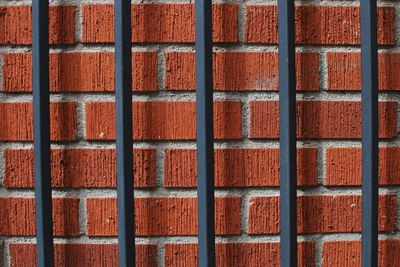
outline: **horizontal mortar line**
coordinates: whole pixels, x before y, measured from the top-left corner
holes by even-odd
[[[298,91],[296,94],[297,101],[305,100],[312,101],[356,101],[361,102],[361,90],[331,90],[321,89],[317,91]],[[140,92],[133,92],[133,101],[156,101],[163,102],[174,101],[178,102],[191,101],[195,101],[196,92],[193,90],[170,90],[160,89],[156,91]],[[262,91],[258,90],[227,90],[225,91],[214,91],[214,100],[239,100],[243,103],[247,101],[265,100],[266,101],[270,100],[279,101],[279,91],[273,90],[266,90]],[[115,96],[114,91],[104,92],[57,92],[49,94],[51,102],[73,101],[82,103],[91,102],[115,102]],[[10,92],[0,91],[0,99],[2,103],[13,102],[32,102],[32,93],[29,92],[23,93]],[[400,88],[399,90],[379,91],[379,101],[400,101]]]
[[[268,197],[279,196],[279,187],[217,187],[215,190],[215,197],[243,197],[245,196],[249,198],[254,197]],[[82,188],[58,188],[53,187],[52,192],[54,198],[61,197],[92,198],[116,198],[116,188]],[[348,195],[361,196],[361,186],[354,186],[342,187],[336,186],[330,187],[326,187],[322,185],[317,185],[315,186],[303,187],[298,187],[297,192],[299,196],[346,196]],[[196,197],[197,193],[196,188],[178,188],[156,187],[147,189],[141,188],[135,188],[135,197],[183,197]],[[14,188],[3,188],[0,188],[1,197],[15,197],[28,198],[34,196],[33,188],[26,188],[22,189]],[[379,195],[396,195],[400,193],[400,185],[394,185],[392,186],[379,186]]]
[[[251,234],[243,233],[243,235],[232,235],[216,236],[216,243],[260,243],[279,242],[279,234],[259,234],[255,235]],[[323,244],[323,242],[337,241],[361,241],[361,232],[342,232],[338,233],[320,233],[298,234],[298,242],[311,241],[315,241],[319,238]],[[86,233],[81,233],[81,235],[77,237],[53,237],[56,244],[77,244],[81,243],[92,244],[117,244],[117,236],[87,236]],[[179,236],[135,236],[136,243],[142,244],[167,243],[197,243],[197,235],[190,236],[183,235]],[[35,238],[28,236],[1,236],[6,238],[8,244],[12,244],[35,243]],[[400,233],[391,233],[379,232],[379,240],[395,240],[400,238]]]

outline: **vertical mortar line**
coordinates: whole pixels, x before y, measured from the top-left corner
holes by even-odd
[[[118,250],[119,266],[124,267],[135,266],[135,253],[134,220],[134,209],[133,166],[133,146],[132,123],[132,60],[131,15],[131,1],[125,0],[116,0],[114,4],[114,34],[115,38],[114,43],[115,48],[114,52],[115,64],[115,96],[116,126],[117,186],[118,235]]]
[[[361,44],[362,98],[362,267],[375,267],[378,263],[378,179],[378,81],[377,26],[377,5],[376,0],[361,0],[360,6],[361,20]]]

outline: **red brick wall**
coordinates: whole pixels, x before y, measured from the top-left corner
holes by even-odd
[[[213,4],[214,78],[214,133],[216,140],[215,158],[217,266],[279,266],[279,131],[277,6],[273,3],[259,4],[252,0]],[[298,165],[298,198],[299,266],[360,266],[361,244],[361,111],[360,20],[358,2],[348,1],[298,3],[296,10],[296,68],[298,99],[297,105]],[[107,3],[68,1],[68,5],[51,5],[49,22],[51,50],[50,63],[51,116],[53,208],[53,223],[55,238],[55,260],[57,266],[117,266],[117,215],[116,206],[114,78],[113,31],[113,6]],[[135,226],[138,266],[196,266],[197,252],[196,148],[195,95],[194,6],[188,3],[159,0],[157,4],[137,3],[132,4],[133,121],[134,141]],[[0,258],[4,266],[36,266],[33,159],[32,100],[31,12],[30,1],[0,3]],[[381,0],[378,11],[379,70],[379,133],[381,140],[379,167],[380,196],[379,201],[379,266],[400,266],[399,210],[400,184],[400,154],[398,117],[400,94],[400,51],[397,44],[400,34],[397,27],[400,5],[397,1]]]

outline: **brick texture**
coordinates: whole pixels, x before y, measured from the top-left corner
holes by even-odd
[[[301,196],[297,198],[297,204],[298,208],[297,215],[298,222],[297,229],[299,233],[325,233],[348,232],[361,232],[361,195],[325,195],[317,196],[313,196]],[[270,197],[251,197],[250,204],[248,230],[250,234],[279,234],[279,197],[272,196]],[[397,195],[383,195],[379,197],[379,231],[392,231],[396,230],[397,202]]]
[[[278,5],[275,1],[214,1],[208,19],[212,24],[212,71],[214,142],[214,166],[215,202],[216,266],[275,267],[281,264],[280,245],[280,208],[279,81]],[[50,135],[51,141],[49,166],[53,198],[53,225],[55,236],[55,266],[118,267],[118,226],[116,160],[115,59],[114,38],[114,6],[112,1],[72,1],[52,3],[49,9],[49,45]],[[360,3],[355,1],[329,1],[297,3],[295,7],[295,71],[297,150],[297,177],[298,267],[360,266],[362,198],[361,190],[362,166],[361,136],[362,128]],[[196,189],[198,181],[197,138],[196,93],[195,1],[134,1],[127,6],[132,10],[130,47],[132,54],[132,69],[126,69],[132,76],[132,87],[123,88],[132,93],[133,158],[132,167],[135,196],[129,199],[134,205],[136,245],[136,266],[145,267],[169,266],[198,267],[198,208]],[[33,267],[37,265],[35,230],[35,191],[32,94],[32,69],[36,68],[32,61],[32,6],[28,1],[4,0],[0,8],[0,265]],[[400,95],[400,34],[396,22],[400,14],[400,1],[379,1],[377,13],[379,114],[379,185],[379,266],[400,267],[400,200],[400,148],[398,119]]]
[[[32,11],[30,6],[0,6],[0,45],[11,45],[19,44],[28,45],[32,43]],[[49,44],[73,44],[75,41],[75,7],[71,6],[49,6]]]
[[[348,139],[361,138],[361,102],[347,101],[297,101],[297,134],[298,138],[307,139],[316,139],[320,138],[335,139]],[[250,104],[250,138],[278,138],[279,134],[279,101],[252,101]],[[379,102],[379,136],[382,138],[393,138],[397,133],[397,102]]]
[[[116,155],[114,149],[54,149],[51,154],[51,163],[52,187],[82,188],[103,187],[116,187]],[[23,149],[18,150],[8,149],[4,151],[5,167],[4,186],[11,188],[31,188],[34,186],[33,165],[33,150]],[[134,149],[134,187],[155,187],[155,175],[156,153],[155,149]]]
[[[163,235],[167,236],[186,235],[197,235],[197,202],[196,198],[190,198],[160,197],[158,198],[136,198],[134,211],[135,213],[135,234],[139,236],[156,236]],[[87,236],[115,236],[117,233],[117,218],[116,199],[109,198],[105,199],[97,198],[89,198],[87,201]],[[229,235],[240,234],[241,201],[241,197],[226,197],[222,198],[216,198],[215,207],[215,218],[216,234],[221,235]]]
[[[192,140],[196,139],[196,108],[194,102],[135,102],[133,105],[133,138],[136,140]],[[90,140],[111,140],[115,139],[115,110],[114,103],[108,102],[91,102],[85,104],[86,116],[86,138]],[[239,139],[242,137],[241,122],[241,103],[238,101],[218,101],[214,103],[214,133],[216,139]]]
[[[328,90],[340,90],[344,91],[351,90],[361,90],[361,53],[337,53],[331,52],[327,53],[328,75]],[[400,53],[387,53],[379,53],[378,60],[378,85],[380,90],[400,90],[400,78],[398,74],[400,61]]]
[[[361,148],[351,147],[343,147],[333,148],[327,148],[326,155],[326,174],[325,185],[330,186],[340,186],[361,185],[361,170],[362,154]],[[379,183],[382,185],[396,185],[400,184],[400,147],[381,147],[379,150]]]
[[[323,243],[323,267],[336,267],[343,266],[354,267],[361,266],[361,241],[348,241],[342,240],[344,241],[327,241]],[[397,256],[400,249],[400,240],[396,239],[390,239],[386,240],[380,240],[378,244],[378,266],[400,266],[400,257]]]
[[[78,52],[70,52],[66,53],[51,53],[49,61],[50,75],[50,92],[108,92],[114,90],[114,57],[113,53],[107,52],[88,52],[84,53]],[[23,93],[32,91],[32,57],[31,53],[11,53],[4,55],[3,78],[3,90],[6,92],[14,92]],[[133,90],[138,92],[147,91],[153,91],[157,90],[157,54],[154,52],[134,52],[132,55],[132,63],[133,69],[132,73],[133,79]]]
[[[35,235],[35,198],[4,198],[0,198],[0,235],[19,236],[31,236]],[[79,199],[75,198],[57,198],[53,200],[53,234],[56,236],[75,236],[79,235],[79,222],[78,217],[79,203]]]
[[[17,102],[19,103],[11,102],[2,102],[0,105],[0,120],[2,123],[2,127],[0,127],[0,141],[33,141],[33,115],[32,104],[27,102]],[[68,141],[75,140],[76,129],[77,125],[76,110],[76,104],[73,102],[58,102],[50,104],[50,138],[54,141]]]
[[[219,149],[215,150],[215,185],[218,187],[241,187],[264,186],[279,186],[279,149],[270,148],[272,149]],[[164,165],[165,172],[164,177],[164,187],[195,187],[197,182],[197,174],[196,151],[192,149],[167,149],[166,153]],[[298,149],[298,185],[317,185],[317,149],[313,148]]]
[[[132,4],[132,41],[142,43],[160,43],[158,42],[171,43],[179,42],[188,43],[192,43],[195,41],[194,22],[194,6],[190,4]],[[114,42],[114,14],[112,5],[83,5],[83,42],[94,43],[98,42],[103,43]],[[237,24],[238,10],[238,6],[234,4],[217,4],[213,6],[213,42],[236,42],[238,38],[238,28]]]
[[[360,12],[359,7],[351,6],[324,6],[310,5],[308,6],[297,6],[295,15],[296,25],[295,29],[296,35],[296,43],[301,44],[342,45],[355,45],[360,44]],[[246,5],[246,18],[245,41],[249,43],[277,43],[278,39],[277,28],[277,7],[270,5]],[[392,7],[378,7],[378,44],[392,45],[395,44],[395,9]]]
[[[260,266],[271,267],[280,265],[280,249],[280,244],[276,242],[272,243],[250,243],[216,243],[216,266],[247,266],[251,267]],[[191,267],[198,266],[197,260],[198,256],[197,249],[197,244],[191,244],[180,243],[176,244],[165,244],[165,266],[186,266]],[[298,266],[307,267],[314,266],[315,257],[314,244],[313,242],[300,242],[298,245]]]
[[[214,90],[223,91],[277,91],[279,75],[278,66],[278,54],[273,52],[218,52],[214,54],[213,74]],[[195,53],[189,52],[170,52],[165,54],[166,62],[166,89],[171,90],[195,90]],[[296,79],[297,90],[311,91],[319,90],[319,57],[318,53],[298,53],[296,56]]]
[[[105,266],[109,267],[118,266],[118,245],[114,244],[73,243],[65,244],[56,244],[54,246],[54,256],[55,266],[60,267],[67,267],[71,266],[78,267],[92,267]],[[14,267],[22,266],[27,267],[33,267],[37,266],[36,245],[27,243],[12,243],[10,247],[11,266]],[[135,253],[136,251],[136,266],[145,267],[156,267],[157,245],[155,244],[136,244]]]

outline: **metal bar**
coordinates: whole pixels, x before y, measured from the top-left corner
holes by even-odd
[[[297,209],[296,188],[297,184],[296,141],[296,87],[295,64],[295,39],[294,0],[278,0],[279,42],[279,83],[280,87],[279,91],[280,111],[280,230],[281,228],[280,237],[281,266],[297,266]]]
[[[35,200],[36,232],[37,252],[38,266],[43,267],[54,266],[53,249],[52,205],[52,197],[50,163],[50,135],[49,86],[49,55],[48,32],[48,11],[49,5],[47,0],[33,0],[32,5],[32,55],[33,99],[34,133],[34,161],[35,183]]]
[[[377,33],[377,5],[376,0],[361,0],[361,50],[362,58],[361,62],[362,66],[362,178],[362,266],[367,267],[378,266],[378,56]]]
[[[198,185],[197,189],[198,203],[198,229],[199,257],[198,259],[200,267],[209,266],[215,266],[215,250],[214,215],[214,155],[213,132],[213,93],[212,60],[212,0],[195,0],[195,14],[196,20],[195,24],[196,38],[196,112],[197,134],[197,167]]]
[[[135,247],[134,224],[134,214],[133,169],[133,150],[132,117],[132,77],[131,46],[131,1],[125,0],[115,0],[114,10],[115,18],[115,86],[116,110],[116,142],[117,164],[117,189],[118,221],[119,266],[127,267],[135,266]]]

